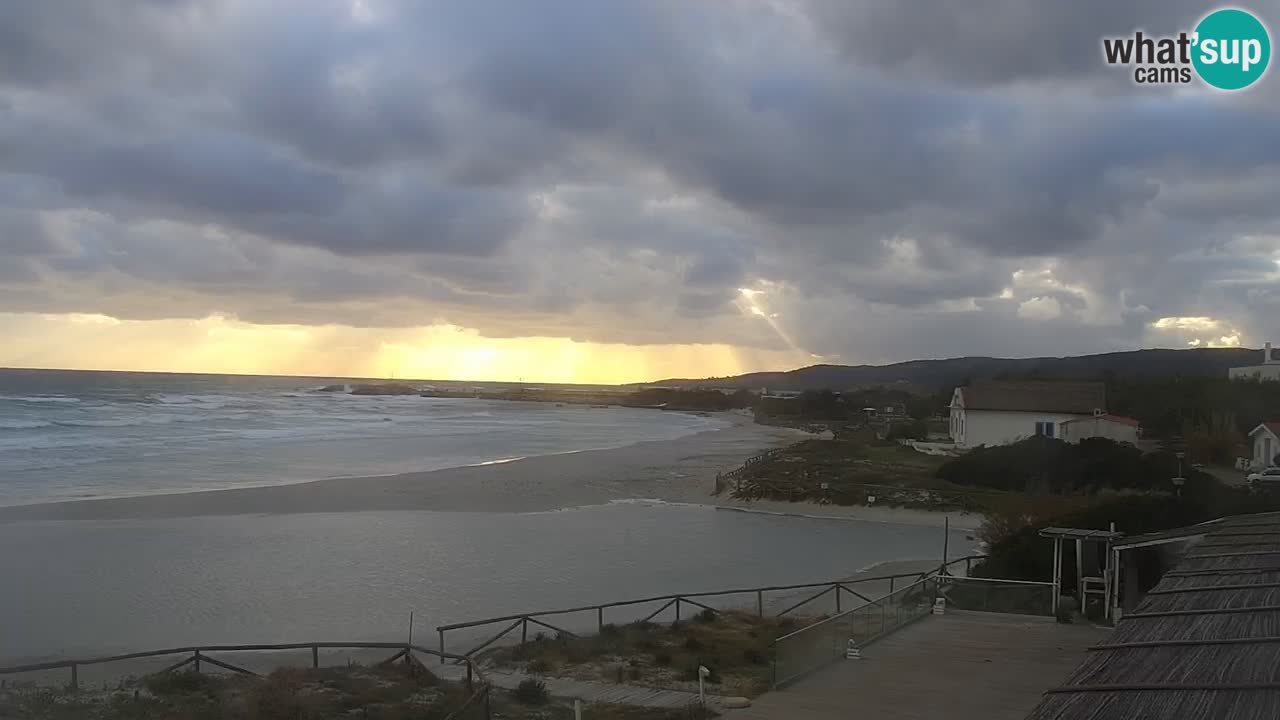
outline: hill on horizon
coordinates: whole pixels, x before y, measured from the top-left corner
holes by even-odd
[[[964,384],[972,380],[1002,378],[1065,380],[1102,380],[1110,378],[1227,377],[1229,368],[1261,362],[1260,351],[1241,348],[1196,348],[1182,350],[1150,349],[1068,357],[1009,358],[981,357],[917,360],[885,365],[815,365],[789,371],[752,373],[722,378],[687,379],[666,379],[653,384],[676,386],[788,390],[848,389],[872,385],[909,384],[937,389]]]

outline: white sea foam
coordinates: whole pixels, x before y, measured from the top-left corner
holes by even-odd
[[[55,395],[16,396],[8,395],[0,395],[0,401],[18,402],[27,403],[55,403],[70,404],[82,402],[79,398]]]

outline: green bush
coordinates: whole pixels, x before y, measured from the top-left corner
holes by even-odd
[[[544,704],[548,701],[549,696],[545,682],[534,678],[527,678],[519,683],[518,687],[512,692],[513,696],[518,702],[528,705],[540,705]]]

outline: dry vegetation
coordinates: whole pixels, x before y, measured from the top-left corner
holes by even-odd
[[[385,666],[308,669],[284,668],[264,677],[235,676],[177,672],[124,682],[113,690],[72,692],[47,688],[19,687],[0,689],[0,718],[30,720],[423,720],[439,720],[460,707],[469,695],[462,687],[441,683],[420,667]],[[547,699],[533,704],[520,703],[509,693],[494,691],[490,699],[493,716],[514,720],[568,720],[573,717],[572,707],[565,702]],[[591,704],[583,714],[589,720],[688,720],[690,712]],[[477,704],[464,718],[484,718]]]
[[[832,440],[814,439],[796,443],[744,469],[733,494],[737,498],[819,502],[846,505],[868,504],[869,495],[877,505],[943,510],[955,509],[978,510],[984,506],[987,498],[1001,494],[966,488],[938,479],[935,474],[946,458],[927,455],[892,442],[845,439]]]
[[[759,618],[750,613],[704,611],[691,620],[668,625],[642,622],[625,625],[606,625],[599,635],[577,638],[565,636],[553,638],[540,635],[524,644],[492,651],[487,658],[501,665],[518,667],[531,674],[696,691],[698,665],[711,669],[710,691],[718,694],[754,696],[768,690],[771,673],[771,644],[773,639],[794,629],[800,624],[793,618]]]

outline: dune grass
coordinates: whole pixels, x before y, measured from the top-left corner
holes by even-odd
[[[175,672],[124,682],[112,690],[72,692],[60,689],[19,686],[0,689],[0,718],[30,720],[351,720],[440,720],[462,705],[469,695],[463,687],[442,683],[422,668],[408,668],[402,665],[371,667],[357,666],[314,669],[283,668],[263,677]],[[513,720],[570,720],[574,716],[570,702],[547,698],[534,702],[495,689],[488,700],[493,716]],[[583,709],[586,720],[689,720],[689,709],[671,710],[595,704]],[[483,719],[482,705],[476,704],[464,717],[470,720]]]
[[[519,668],[531,674],[686,690],[696,690],[699,664],[710,669],[710,689],[717,694],[755,696],[768,689],[771,677],[773,639],[800,626],[795,618],[760,618],[750,613],[704,611],[688,621],[669,624],[638,622],[625,625],[606,625],[600,634],[583,637],[549,637],[541,634],[525,644],[493,650],[486,657],[500,665]]]

